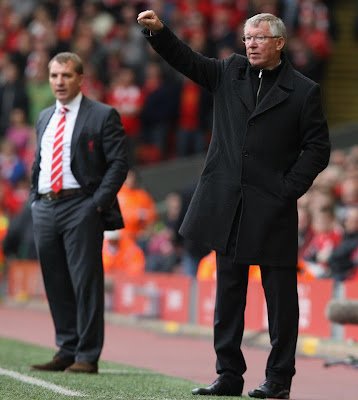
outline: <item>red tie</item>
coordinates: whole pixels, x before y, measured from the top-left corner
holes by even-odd
[[[54,138],[53,153],[52,157],[51,178],[51,187],[54,192],[57,193],[62,189],[63,183],[62,157],[63,155],[63,140],[66,118],[66,112],[69,110],[65,107],[61,107],[61,117],[57,127],[57,130]]]

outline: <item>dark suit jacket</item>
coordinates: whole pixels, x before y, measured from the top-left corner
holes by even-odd
[[[242,210],[239,224],[236,262],[249,264],[295,266],[297,261],[297,199],[306,192],[319,172],[325,168],[329,160],[330,146],[327,123],[321,108],[320,90],[319,85],[294,70],[286,59],[273,86],[256,108],[247,58],[236,53],[224,60],[211,59],[194,52],[165,26],[160,32],[150,37],[145,28],[143,32],[154,49],[174,68],[214,94],[214,112],[213,133],[203,171],[180,231],[183,236],[202,243],[213,249],[225,254],[231,228],[239,202],[242,196]]]
[[[124,129],[117,111],[102,103],[87,98],[83,96],[74,129],[71,146],[71,170],[81,187],[87,194],[92,195],[94,204],[102,208],[105,229],[118,229],[123,227],[123,220],[116,196],[126,177],[128,169],[127,150]],[[37,147],[32,172],[32,177],[30,197],[31,202],[40,196],[37,191],[39,174],[41,139],[55,109],[55,105],[42,111],[39,116],[36,127],[37,137]]]

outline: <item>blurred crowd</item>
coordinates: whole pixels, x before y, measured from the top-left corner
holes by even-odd
[[[287,26],[288,34],[286,53],[294,67],[317,82],[323,81],[325,67],[331,55],[332,45],[338,34],[332,10],[333,1],[313,0],[143,0],[0,0],[0,241],[7,257],[36,258],[33,245],[31,215],[28,203],[29,179],[36,141],[34,125],[40,111],[55,102],[48,83],[48,61],[59,51],[72,51],[78,53],[84,62],[85,72],[83,91],[86,96],[109,104],[119,111],[129,142],[131,171],[125,184],[118,195],[127,228],[118,232],[105,232],[104,257],[106,272],[114,268],[127,269],[129,274],[139,274],[145,271],[180,272],[205,279],[215,279],[215,257],[209,251],[181,238],[177,232],[195,186],[167,195],[165,216],[159,214],[151,194],[142,187],[134,167],[205,152],[210,141],[212,100],[210,94],[172,70],[148,46],[136,21],[138,12],[152,8],[192,49],[210,57],[225,58],[233,52],[244,54],[244,45],[241,39],[245,20],[256,13],[270,12],[280,16]],[[358,149],[354,148],[347,152],[339,151],[333,152],[330,166],[317,179],[313,187],[299,202],[299,216],[300,274],[316,278],[334,276],[337,280],[350,278],[358,261],[358,172]],[[2,265],[5,256],[0,254]]]
[[[169,26],[195,50],[210,57],[225,58],[233,52],[244,53],[244,45],[241,39],[244,21],[255,13],[270,12],[282,17],[287,26],[289,38],[286,52],[294,67],[316,81],[322,80],[326,63],[329,59],[336,30],[330,2],[319,0],[171,0],[124,1],[115,0],[0,0],[0,138],[8,140],[25,163],[30,156],[24,153],[27,147],[32,145],[31,131],[40,111],[54,102],[48,83],[48,63],[51,57],[61,51],[74,51],[84,60],[85,70],[84,93],[89,97],[108,103],[120,112],[130,144],[130,160],[132,165],[149,163],[204,152],[210,140],[212,97],[189,80],[184,79],[166,65],[147,44],[136,21],[137,13],[152,7]]]

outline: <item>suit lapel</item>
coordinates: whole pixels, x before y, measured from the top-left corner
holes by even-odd
[[[56,107],[57,106],[53,105],[44,113],[42,118],[40,122],[39,123],[38,129],[39,139],[41,139],[52,116],[55,111]]]
[[[37,142],[38,143],[36,151],[36,157],[38,157],[39,159],[40,154],[41,144],[42,138],[48,124],[54,112],[55,112],[56,106],[54,105],[55,106],[51,106],[47,111],[46,110],[42,116],[42,118],[39,122],[37,128],[38,135]]]
[[[253,117],[266,111],[286,100],[289,95],[289,92],[293,90],[293,70],[291,66],[286,59],[281,71],[278,76],[276,81],[273,86],[259,104],[257,108],[253,111],[252,117]]]
[[[240,67],[239,70],[238,79],[233,79],[233,83],[235,84],[238,89],[238,94],[241,100],[245,105],[251,114],[254,111],[255,107],[253,92],[251,81],[249,75],[249,68],[245,66],[246,67]]]
[[[84,96],[83,96],[76,120],[72,137],[71,146],[71,161],[73,160],[78,142],[84,125],[90,114],[90,109],[91,111],[92,106],[88,99]]]
[[[275,83],[273,87],[271,88],[267,94],[259,104],[257,108],[253,111],[252,117],[253,117],[266,111],[280,103],[284,101],[289,95],[288,93],[283,90]]]

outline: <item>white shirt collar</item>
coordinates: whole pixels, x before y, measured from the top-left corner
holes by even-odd
[[[70,111],[78,110],[83,97],[82,92],[79,92],[77,96],[69,103],[65,105],[66,108]],[[64,105],[58,100],[56,100],[56,112],[59,113],[61,109]]]

